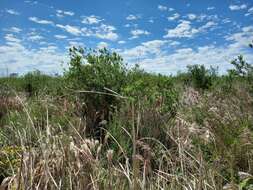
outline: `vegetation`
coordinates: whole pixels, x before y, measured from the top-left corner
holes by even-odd
[[[246,62],[241,55],[230,63],[235,67],[223,75],[218,75],[218,69],[212,68],[208,69],[203,65],[189,65],[187,72],[172,76],[148,73],[138,67],[129,68],[123,61],[120,55],[105,49],[96,51],[73,47],[69,52],[71,59],[69,65],[63,76],[49,76],[37,71],[32,72],[20,77],[0,78],[0,180],[2,189],[159,189],[206,189],[235,189],[248,190],[253,188],[253,70],[251,65]]]

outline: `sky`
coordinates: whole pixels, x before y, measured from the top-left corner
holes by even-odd
[[[247,46],[253,39],[253,0],[140,0],[25,0],[0,0],[0,76],[15,72],[21,74],[37,69],[48,74],[62,73],[63,69],[67,67],[69,59],[67,50],[72,46],[79,46],[96,49],[105,47],[120,54],[130,67],[137,64],[148,72],[165,74],[170,75],[185,70],[187,65],[202,64],[208,67],[218,67],[221,74],[231,67],[230,61],[240,54],[244,55],[248,63],[253,64],[253,50]]]

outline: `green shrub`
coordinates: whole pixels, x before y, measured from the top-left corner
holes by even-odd
[[[204,65],[190,65],[188,66],[187,66],[190,79],[192,82],[194,87],[198,89],[204,89],[202,90],[208,89],[212,86],[213,80],[216,78],[217,74],[217,69],[215,69],[211,67],[210,69],[206,69]]]
[[[83,117],[86,117],[88,134],[93,133],[98,124],[102,120],[109,120],[110,113],[112,108],[118,105],[118,98],[114,96],[99,93],[113,93],[110,91],[113,91],[120,94],[122,87],[126,85],[126,68],[121,57],[117,53],[111,52],[105,49],[102,49],[98,51],[94,51],[88,50],[85,53],[84,49],[74,47],[69,50],[71,61],[70,59],[69,68],[64,74],[70,89],[71,88],[74,91],[79,91],[85,90],[90,92],[80,92],[78,95],[79,101],[82,105],[79,106],[79,111]]]
[[[250,77],[253,73],[253,68],[250,64],[246,62],[242,55],[240,55],[230,63],[236,68],[232,70],[229,71],[232,72],[236,75],[244,77]]]
[[[141,104],[143,106],[147,106],[147,108],[153,107],[163,113],[174,111],[178,100],[178,93],[174,86],[172,78],[167,76],[151,74],[145,72],[136,67],[128,72],[128,83],[124,89],[123,92],[125,96],[130,97],[136,102]]]
[[[42,73],[39,70],[35,70],[37,71],[30,72],[24,75],[21,79],[23,81],[22,86],[22,87],[29,97],[36,96],[37,96],[40,94],[49,94],[56,95],[58,92],[59,94],[59,89],[61,89],[62,85],[61,79],[56,77],[52,77]]]

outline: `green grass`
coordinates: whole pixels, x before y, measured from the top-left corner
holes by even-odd
[[[11,189],[162,189],[173,189],[177,190],[186,189],[221,189],[229,185],[235,189],[252,189],[253,173],[253,109],[252,82],[249,77],[229,75],[224,76],[212,75],[198,65],[193,72],[182,73],[176,76],[165,76],[146,73],[138,68],[128,70],[118,65],[121,59],[115,55],[108,52],[100,52],[98,60],[94,54],[82,55],[93,62],[94,67],[77,64],[80,59],[74,56],[71,69],[65,73],[63,77],[50,77],[37,72],[16,78],[1,78],[0,103],[0,179],[4,181],[2,187],[7,186]],[[103,70],[103,61],[108,61],[109,65]],[[112,81],[114,76],[118,77],[119,81]],[[104,75],[112,75],[105,78]],[[91,78],[88,82],[86,77]],[[27,84],[31,85],[28,90]]]

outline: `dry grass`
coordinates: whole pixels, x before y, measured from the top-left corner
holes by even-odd
[[[15,139],[16,146],[22,149],[16,158],[19,162],[18,167],[9,163],[11,168],[15,168],[10,176],[3,181],[1,189],[82,189],[86,190],[105,189],[169,189],[220,190],[229,186],[238,190],[240,179],[235,179],[241,172],[251,177],[253,164],[252,133],[250,129],[252,118],[252,97],[242,88],[238,88],[233,97],[225,97],[219,92],[205,95],[201,95],[191,89],[185,93],[185,100],[175,117],[164,120],[156,109],[145,110],[140,106],[129,106],[129,115],[120,114],[123,121],[131,122],[131,130],[126,126],[117,126],[132,142],[131,152],[124,149],[118,136],[113,136],[107,131],[106,140],[100,142],[94,139],[86,137],[83,133],[85,122],[81,124],[77,116],[69,120],[67,130],[58,123],[50,120],[49,109],[56,106],[52,102],[43,100],[43,105],[46,109],[47,116],[43,128],[36,127],[29,105],[20,98],[18,105],[23,105],[19,112],[25,113],[26,121],[26,128],[17,128],[14,124],[9,126],[9,131]],[[189,109],[189,104],[208,114],[200,122],[196,122],[194,109]],[[160,127],[157,135],[149,136],[141,132],[143,127]],[[59,112],[64,118],[64,111],[69,111],[64,103],[63,109],[58,106]],[[117,150],[112,150],[110,146],[113,143],[117,145]],[[160,134],[165,134],[166,138],[160,140]],[[208,148],[214,152],[208,152]],[[229,131],[233,132],[231,137]],[[156,122],[152,124],[151,120]],[[8,139],[10,144],[12,140]],[[247,121],[249,123],[241,123]]]

